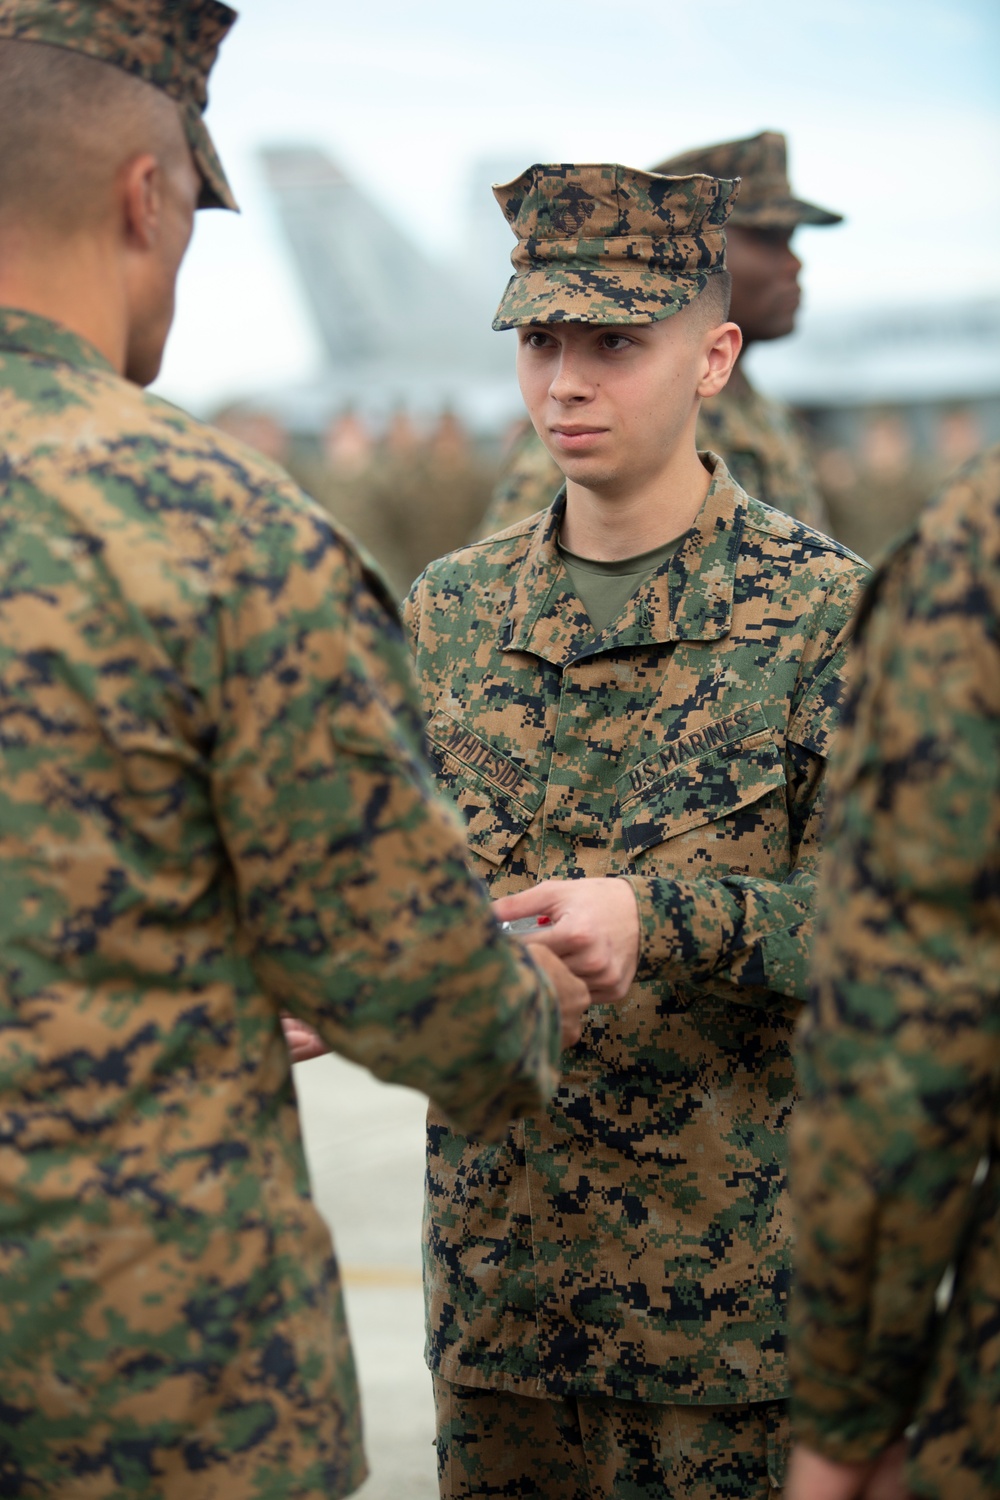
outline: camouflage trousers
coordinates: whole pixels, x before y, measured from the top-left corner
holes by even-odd
[[[679,1406],[624,1402],[602,1397],[539,1399],[456,1384],[434,1376],[440,1500],[596,1500],[780,1500],[788,1445],[787,1402],[731,1406]]]

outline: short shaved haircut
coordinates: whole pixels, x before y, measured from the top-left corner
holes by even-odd
[[[0,233],[9,225],[28,224],[67,232],[93,224],[108,210],[108,189],[120,165],[147,150],[169,171],[188,149],[178,107],[165,93],[116,67],[65,48],[34,42],[2,40],[0,44]]]
[[[689,307],[691,317],[700,319],[705,327],[714,327],[727,321],[730,307],[732,284],[730,273],[725,269],[712,272],[708,275],[705,287]]]

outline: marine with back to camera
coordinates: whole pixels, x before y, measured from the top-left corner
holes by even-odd
[[[364,1477],[357,1393],[336,1262],[309,1190],[280,1011],[285,1009],[376,1075],[427,1090],[461,1126],[489,1138],[552,1092],[558,1055],[557,996],[571,1040],[587,993],[548,953],[535,963],[502,937],[466,861],[460,828],[436,795],[421,753],[419,712],[398,619],[379,577],[276,466],[140,389],[156,376],[172,317],[175,281],[198,207],[236,206],[202,119],[209,68],[235,14],[216,0],[0,0],[0,1234],[0,1494],[80,1500],[299,1500],[348,1494]]]

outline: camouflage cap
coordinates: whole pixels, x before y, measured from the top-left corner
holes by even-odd
[[[739,184],[705,175],[663,176],[616,164],[534,165],[508,184],[493,186],[494,194],[519,241],[510,258],[515,269],[492,325],[496,331],[539,322],[643,324],[669,317],[696,298],[713,272],[725,268],[725,225]]]
[[[729,221],[733,227],[791,230],[800,224],[830,225],[842,222],[843,216],[794,196],[788,179],[786,137],[779,132],[765,131],[755,136],[690,150],[668,158],[653,169],[659,173],[683,173],[704,172],[718,176],[739,177],[742,183],[739,201]]]
[[[61,47],[113,65],[166,92],[179,106],[188,143],[203,184],[198,207],[238,208],[201,115],[207,103],[207,79],[221,42],[236,18],[236,12],[217,0],[0,0],[0,38]]]

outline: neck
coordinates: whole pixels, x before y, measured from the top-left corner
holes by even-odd
[[[692,440],[675,453],[665,467],[646,482],[623,493],[610,486],[591,489],[568,479],[566,511],[562,527],[562,540],[567,549],[581,556],[600,561],[616,561],[645,553],[674,539],[690,528],[702,506],[712,480],[699,459]]]
[[[62,238],[55,245],[46,237],[19,232],[0,233],[0,305],[33,313],[63,325],[95,346],[121,374],[125,372],[128,322],[124,285],[109,269],[116,265],[94,235],[79,235]]]

